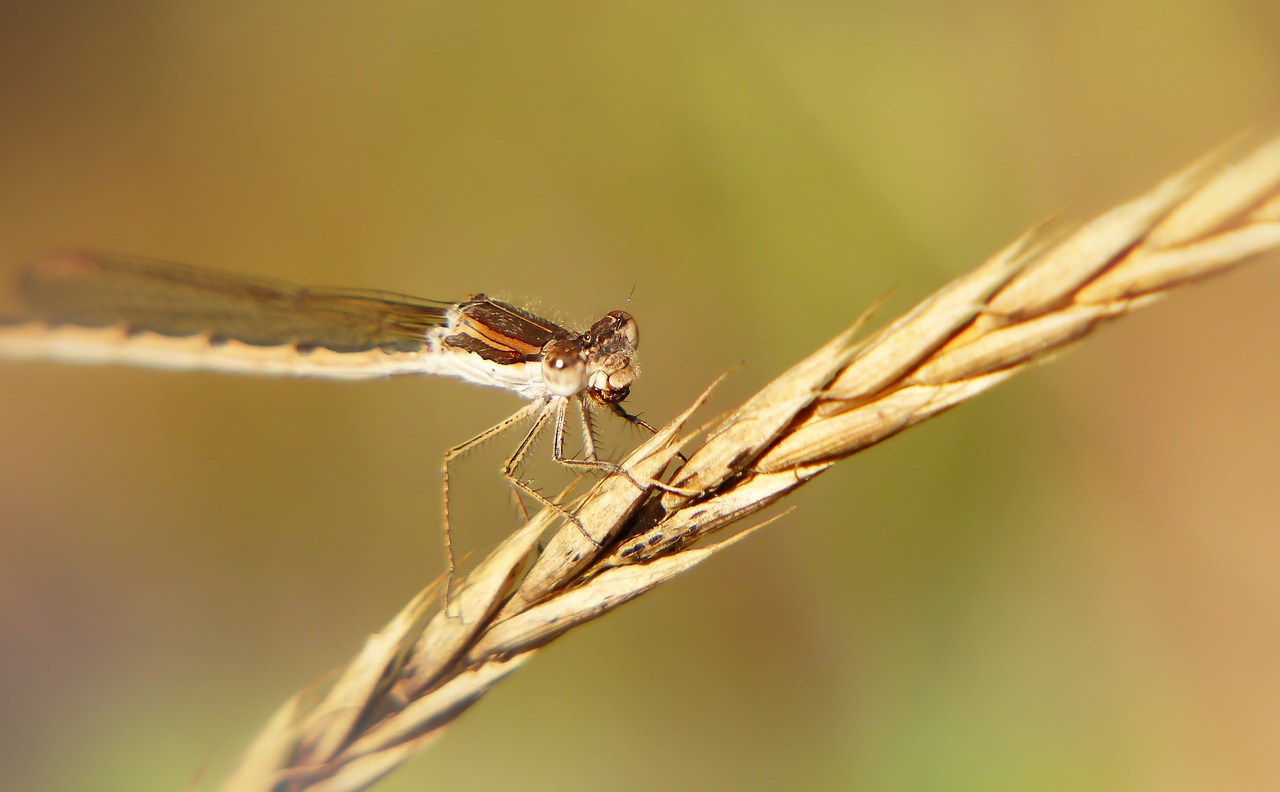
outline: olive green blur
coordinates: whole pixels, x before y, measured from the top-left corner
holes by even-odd
[[[607,3],[21,2],[0,7],[0,278],[49,247],[88,246],[316,285],[378,288],[449,300],[482,291],[579,325],[618,308],[638,318],[642,372],[626,405],[654,424],[668,420],[720,373],[733,370],[705,417],[730,407],[887,295],[886,320],[1051,214],[1082,220],[1135,194],[1233,134],[1280,129],[1280,6],[1271,0],[836,3],[830,0]],[[1280,492],[1277,488],[1280,262],[1274,258],[1176,295],[976,401],[838,466],[788,500],[796,511],[690,574],[558,642],[504,683],[380,788],[387,790],[1163,790],[1258,789],[1280,786]],[[281,701],[347,660],[408,598],[442,572],[439,465],[442,452],[516,410],[518,398],[440,378],[341,383],[0,362],[0,789],[121,790],[212,788]],[[494,440],[453,470],[457,545],[471,563],[519,523],[498,467],[518,437]],[[528,474],[550,493],[567,483],[543,444]],[[603,448],[616,455],[639,439],[633,429],[606,421]]]

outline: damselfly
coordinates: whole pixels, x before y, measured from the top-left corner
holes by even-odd
[[[652,433],[655,429],[621,407],[637,374],[638,330],[636,320],[624,311],[611,311],[584,332],[574,332],[512,305],[477,294],[455,304],[381,291],[309,288],[157,261],[98,252],[79,251],[50,255],[23,272],[19,290],[25,314],[0,321],[0,356],[88,363],[125,363],[154,367],[348,379],[436,373],[513,391],[530,401],[515,414],[445,453],[443,468],[445,544],[449,581],[455,568],[448,509],[449,462],[484,441],[528,419],[533,425],[501,469],[507,480],[544,505],[560,508],[516,475],[523,458],[548,421],[554,421],[553,455],[557,462],[572,468],[617,471],[615,464],[597,458],[590,405],[595,404]],[[569,403],[576,402],[582,422],[583,458],[569,458],[563,449]]]

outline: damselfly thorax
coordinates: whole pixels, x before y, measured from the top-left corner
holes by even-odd
[[[636,377],[637,322],[625,311],[611,311],[584,332],[572,331],[512,305],[477,294],[457,304],[387,292],[343,289],[315,289],[109,253],[78,251],[47,256],[22,272],[19,290],[23,313],[0,321],[0,357],[87,363],[124,363],[151,367],[345,379],[415,374],[443,375],[513,391],[530,401],[517,413],[447,452],[444,459],[445,546],[451,580],[454,564],[448,509],[449,462],[484,441],[528,419],[533,425],[503,467],[503,474],[520,490],[547,506],[558,508],[515,474],[538,433],[554,418],[554,459],[571,468],[617,470],[613,464],[596,458],[590,406],[598,405],[651,432],[653,428],[621,408]],[[576,402],[582,422],[583,458],[569,458],[563,453],[567,409]]]

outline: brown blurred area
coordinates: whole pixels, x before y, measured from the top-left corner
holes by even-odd
[[[563,321],[584,322],[625,302],[641,323],[643,373],[628,404],[655,423],[668,419],[718,374],[739,364],[714,405],[726,409],[892,291],[887,319],[1055,211],[1079,221],[1124,199],[1241,130],[1280,131],[1280,9],[1265,0],[1138,2],[697,3],[377,4],[137,2],[9,2],[0,7],[0,277],[49,247],[90,246],[313,284],[380,288],[451,300],[477,290],[527,302]],[[380,788],[397,789],[1274,789],[1280,782],[1280,492],[1277,488],[1280,260],[1271,257],[1107,329],[1076,352],[833,470],[789,500],[797,511],[691,574],[553,645]],[[280,701],[346,660],[411,595],[441,572],[439,455],[518,407],[514,396],[426,378],[352,384],[1,363],[0,396],[0,788],[134,790],[216,782]],[[512,440],[492,443],[458,469],[457,539],[473,559],[518,524],[496,469]],[[638,438],[617,428],[607,436],[615,453]]]

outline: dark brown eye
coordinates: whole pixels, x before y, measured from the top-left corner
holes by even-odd
[[[586,364],[577,346],[565,341],[552,341],[545,346],[541,366],[544,382],[551,393],[560,396],[572,396],[582,391],[587,382]]]
[[[638,348],[638,325],[636,321],[629,313],[622,311],[613,311],[606,316],[614,320],[617,333],[627,340],[628,343],[633,349]]]

